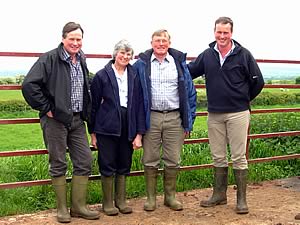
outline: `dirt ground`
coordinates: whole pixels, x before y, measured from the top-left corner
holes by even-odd
[[[203,208],[199,206],[199,201],[208,197],[211,193],[212,188],[195,190],[181,193],[177,193],[177,197],[183,202],[184,210],[175,212],[171,210],[163,205],[163,196],[158,196],[157,201],[157,209],[153,212],[145,212],[143,209],[145,198],[131,199],[128,202],[134,211],[132,214],[113,216],[106,216],[101,211],[101,216],[99,220],[89,221],[83,219],[73,218],[71,224],[78,225],[94,224],[103,225],[174,225],[242,225],[300,225],[300,220],[295,220],[294,216],[300,212],[300,177],[293,177],[288,179],[270,181],[257,184],[250,184],[247,191],[248,203],[250,213],[245,215],[237,215],[234,211],[236,199],[235,196],[236,192],[234,186],[229,186],[228,191],[228,204],[211,208]],[[0,218],[0,225],[13,225],[17,224],[28,225],[45,225],[60,224],[56,222],[56,210],[48,210],[33,214],[20,215]],[[101,210],[101,205],[94,205],[89,207],[97,210]]]

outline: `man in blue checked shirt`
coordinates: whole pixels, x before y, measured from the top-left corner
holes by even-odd
[[[88,177],[91,173],[92,157],[88,142],[84,120],[87,121],[91,106],[91,101],[88,83],[88,71],[84,54],[81,50],[83,35],[83,29],[78,23],[70,22],[63,27],[62,36],[62,41],[58,47],[42,55],[32,67],[26,77],[23,83],[22,88],[23,95],[28,104],[34,109],[39,111],[41,126],[43,130],[44,138],[49,154],[49,160],[50,166],[49,171],[56,194],[57,208],[57,220],[64,223],[71,222],[71,217],[81,217],[87,219],[99,219],[99,212],[89,210],[86,204]],[[66,174],[67,170],[66,151],[68,147],[73,166],[72,189],[71,193],[72,202],[70,213],[67,208],[67,195]]]
[[[152,211],[156,209],[156,191],[158,170],[162,159],[164,166],[164,204],[174,210],[183,210],[182,204],[175,198],[176,188],[176,178],[180,165],[180,155],[184,139],[191,132],[195,117],[196,105],[196,92],[189,72],[186,63],[186,54],[170,47],[171,42],[169,34],[167,30],[162,29],[153,32],[151,42],[152,48],[140,54],[137,62],[133,65],[136,69],[141,81],[143,91],[144,103],[144,108],[146,116],[146,133],[143,138],[143,147],[144,151],[143,158],[147,197],[143,210]]]

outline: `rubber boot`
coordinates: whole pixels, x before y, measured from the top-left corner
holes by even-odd
[[[71,222],[71,217],[68,210],[67,205],[67,190],[66,177],[64,176],[60,176],[62,177],[52,178],[52,184],[54,188],[56,196],[57,212],[57,221],[61,223],[67,223]]]
[[[203,207],[214,207],[212,206],[227,204],[227,194],[226,196],[228,181],[228,167],[215,167],[214,170],[214,182],[213,193],[211,197],[207,200],[204,200],[200,202],[200,205]]]
[[[111,216],[117,215],[119,211],[118,208],[115,207],[113,201],[113,185],[114,177],[112,176],[109,177],[101,176],[102,188],[103,196],[103,200],[102,205],[103,211],[106,215]]]
[[[236,213],[239,214],[246,214],[249,212],[246,200],[246,196],[247,180],[248,171],[247,169],[241,170],[234,169],[234,174],[237,186],[237,200]]]
[[[153,167],[146,167],[144,168],[144,172],[146,187],[147,199],[144,205],[144,210],[147,211],[154,211],[156,208],[156,197],[157,179],[158,169]]]
[[[87,206],[86,204],[86,200],[88,184],[88,176],[73,176],[72,179],[71,193],[72,197],[72,201],[71,208],[70,212],[72,217],[79,217],[90,220],[99,219],[100,215],[99,212],[90,210]]]
[[[127,207],[126,198],[126,179],[125,175],[117,175],[115,179],[115,205],[119,210],[121,213],[126,214],[132,213],[132,208],[128,206]]]
[[[164,171],[164,204],[173,210],[178,211],[183,209],[183,207],[181,203],[175,198],[176,188],[176,177],[178,172],[178,168],[168,168],[166,167]]]
[[[295,218],[296,220],[300,220],[300,213],[296,215]]]

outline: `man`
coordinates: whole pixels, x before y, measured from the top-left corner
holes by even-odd
[[[63,27],[62,36],[62,41],[57,48],[50,51],[42,55],[32,67],[26,77],[23,83],[22,88],[23,95],[28,104],[34,109],[39,111],[41,126],[43,130],[44,138],[49,154],[49,160],[50,166],[49,171],[56,194],[57,208],[57,218],[58,222],[70,222],[72,217],[81,217],[87,219],[99,219],[99,213],[88,209],[86,205],[86,198],[88,181],[88,177],[91,173],[92,157],[88,142],[84,120],[87,120],[91,102],[88,84],[88,71],[85,59],[84,54],[81,50],[83,34],[83,30],[79,23],[69,22]],[[73,166],[72,189],[72,205],[69,213],[67,207],[67,196],[66,173],[67,169],[66,152],[66,148],[68,148]]]
[[[176,178],[180,165],[180,154],[182,146],[184,142],[184,137],[189,135],[192,128],[195,117],[196,105],[196,92],[186,64],[186,55],[177,50],[170,48],[170,36],[167,30],[158,30],[153,33],[151,42],[152,48],[139,55],[139,58],[134,65],[140,78],[142,85],[146,118],[146,127],[147,131],[143,138],[143,149],[144,147],[143,161],[145,176],[147,199],[143,209],[147,211],[152,211],[156,209],[156,190],[158,169],[160,165],[160,150],[162,146],[162,158],[164,165],[164,204],[174,210],[182,210],[182,204],[175,198],[176,186]]]
[[[227,157],[227,144],[230,144],[231,157],[233,164],[234,174],[237,186],[237,201],[236,212],[239,214],[245,214],[249,212],[246,200],[246,185],[248,170],[246,155],[247,134],[250,120],[250,101],[254,99],[260,92],[265,84],[260,70],[254,58],[251,53],[232,38],[233,26],[233,21],[227,17],[221,17],[216,20],[214,29],[215,41],[210,44],[208,48],[197,57],[195,61],[189,63],[188,67],[193,79],[201,75],[205,75],[208,106],[208,133],[215,174],[215,179],[213,193],[212,197],[206,201],[201,201],[201,206],[206,207],[210,207],[227,203],[227,198],[226,194],[227,188],[228,166]]]

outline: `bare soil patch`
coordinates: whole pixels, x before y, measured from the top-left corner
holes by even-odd
[[[184,210],[175,212],[171,210],[163,205],[163,196],[158,196],[157,200],[158,206],[154,212],[145,212],[143,209],[145,198],[129,199],[129,205],[133,208],[134,213],[125,215],[121,214],[111,217],[105,215],[101,212],[101,216],[99,220],[89,221],[83,219],[73,218],[71,224],[78,225],[94,224],[103,225],[174,225],[300,225],[300,220],[295,220],[294,216],[300,212],[300,177],[294,177],[286,179],[270,181],[248,185],[247,196],[250,213],[245,215],[237,215],[234,211],[236,200],[236,192],[234,186],[229,186],[228,191],[228,204],[211,208],[202,208],[199,204],[200,200],[205,199],[210,196],[212,188],[195,190],[185,192],[177,193],[177,197],[183,202]],[[56,209],[31,214],[19,215],[0,218],[0,225],[13,225],[17,224],[28,225],[45,225],[60,224],[56,222]],[[101,205],[99,204],[90,207],[101,211]]]

